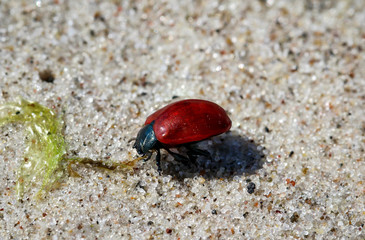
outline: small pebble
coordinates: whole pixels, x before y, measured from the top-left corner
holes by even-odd
[[[250,194],[254,193],[255,187],[256,189],[255,183],[251,182],[247,185],[247,192]]]

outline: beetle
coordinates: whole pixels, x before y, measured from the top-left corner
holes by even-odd
[[[170,148],[182,146],[186,146],[192,151],[194,155],[210,155],[207,151],[197,149],[189,146],[190,144],[201,141],[228,131],[231,127],[231,121],[223,108],[212,102],[199,99],[188,99],[172,103],[160,109],[148,116],[143,126],[138,133],[135,142],[133,146],[142,157],[146,157],[145,161],[151,158],[153,152],[157,150],[156,160],[158,171],[161,172],[161,166],[160,161],[161,157],[160,148],[164,149],[169,153],[177,160],[187,162],[191,159],[191,155],[187,158],[179,154],[170,151]]]

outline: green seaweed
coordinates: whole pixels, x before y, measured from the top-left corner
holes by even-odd
[[[0,127],[6,124],[13,123],[21,123],[25,125],[26,131],[26,146],[23,161],[17,172],[18,178],[16,188],[18,199],[22,198],[24,193],[32,188],[39,189],[35,195],[38,200],[63,176],[67,169],[69,176],[80,177],[78,173],[72,169],[71,165],[80,163],[90,165],[101,169],[110,170],[122,169],[133,170],[133,167],[140,158],[124,163],[115,162],[110,160],[106,162],[85,158],[72,157],[67,159],[66,149],[66,145],[62,131],[64,122],[61,117],[56,115],[52,110],[36,102],[28,101],[20,98],[15,102],[6,103],[0,106]]]
[[[25,100],[20,98],[15,102],[7,103],[0,106],[0,127],[6,124],[13,123],[24,123],[26,130],[26,145],[24,156],[24,160],[19,168],[17,173],[18,177],[16,188],[18,198],[22,197],[24,192],[29,190],[32,187],[38,188],[37,197],[41,196],[43,192],[51,186],[63,175],[65,167],[61,164],[66,153],[66,147],[62,131],[63,123],[62,119],[55,114],[52,110],[38,103]]]

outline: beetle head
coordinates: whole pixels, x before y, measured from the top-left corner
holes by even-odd
[[[153,128],[154,121],[150,124],[146,125],[138,132],[136,140],[133,146],[133,148],[135,148],[140,155],[144,155],[151,150],[154,149],[155,145],[156,145],[157,141]]]

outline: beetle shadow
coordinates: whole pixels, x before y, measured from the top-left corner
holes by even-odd
[[[258,145],[253,141],[234,132],[229,132],[215,137],[208,140],[196,143],[192,146],[199,149],[207,151],[210,153],[210,157],[208,156],[201,155],[196,158],[196,162],[189,162],[189,164],[184,164],[174,160],[170,161],[171,156],[167,157],[167,154],[163,154],[168,160],[163,161],[163,175],[170,175],[182,180],[186,178],[192,178],[196,176],[201,176],[207,179],[218,178],[229,178],[240,175],[251,175],[263,167],[264,161],[264,148]],[[180,154],[186,154],[187,150],[184,146],[177,149]]]

